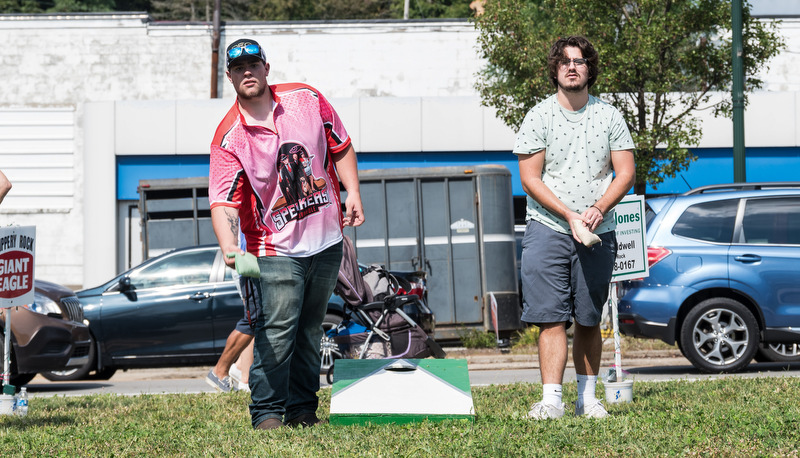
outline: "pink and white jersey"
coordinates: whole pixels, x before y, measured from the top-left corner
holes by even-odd
[[[342,240],[342,215],[338,180],[331,155],[345,150],[350,144],[350,139],[337,114],[327,100],[315,88],[299,83],[270,85],[275,102],[273,115],[276,130],[247,125],[236,102],[217,128],[210,150],[209,199],[211,207],[228,206],[239,209],[240,225],[247,242],[247,251],[257,256],[308,256],[316,254]]]

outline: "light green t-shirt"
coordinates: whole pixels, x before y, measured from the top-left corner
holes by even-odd
[[[635,146],[623,117],[617,109],[590,94],[588,102],[581,110],[575,112],[562,108],[554,94],[533,107],[527,114],[519,130],[513,150],[515,154],[532,154],[545,149],[545,157],[541,180],[565,205],[575,212],[582,213],[601,198],[608,188],[613,178],[610,151],[633,150]],[[536,220],[561,233],[570,234],[571,230],[567,221],[546,209],[528,195],[526,220]],[[594,232],[599,234],[614,230],[616,226],[614,211],[608,211],[603,221]]]

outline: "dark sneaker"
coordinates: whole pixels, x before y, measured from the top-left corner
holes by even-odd
[[[272,430],[281,428],[285,426],[281,420],[273,417],[274,418],[268,418],[257,425],[255,427],[256,430]]]
[[[298,416],[292,419],[286,421],[286,425],[294,428],[299,427],[311,427],[320,424],[325,424],[328,422],[319,419],[314,413],[306,413]]]
[[[208,384],[214,388],[218,391],[223,392],[227,392],[236,391],[236,389],[231,382],[230,377],[226,376],[221,379],[216,376],[212,368],[209,372],[205,380],[207,384]]]

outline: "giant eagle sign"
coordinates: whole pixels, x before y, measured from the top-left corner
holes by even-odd
[[[34,303],[34,265],[35,243],[35,226],[12,226],[0,228],[0,307],[5,308]]]

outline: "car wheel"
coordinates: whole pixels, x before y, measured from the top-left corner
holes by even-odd
[[[326,314],[325,318],[322,324],[323,330],[323,336],[321,340],[320,347],[321,364],[320,373],[327,373],[329,368],[333,365],[335,360],[342,358],[342,354],[338,345],[330,338],[326,336],[327,331],[339,325],[342,321],[342,317],[332,314]]]
[[[90,335],[89,342],[88,360],[86,364],[79,367],[67,369],[60,371],[56,371],[42,372],[41,375],[51,381],[70,381],[86,379],[88,375],[96,366],[96,345],[94,339]]]
[[[705,300],[689,311],[681,327],[681,347],[686,358],[699,370],[710,373],[735,372],[744,368],[752,359],[758,347],[758,326],[754,316],[746,307],[739,302],[729,298],[715,298]]]
[[[9,383],[17,388],[17,390],[23,386],[28,384],[36,375],[35,373],[33,374],[17,374],[10,377]]]
[[[762,344],[758,350],[755,359],[759,362],[800,362],[800,344],[795,343],[791,344],[774,343],[772,344]]]
[[[97,371],[86,378],[94,380],[108,380],[116,373],[117,369],[115,368],[104,368],[103,370]]]

